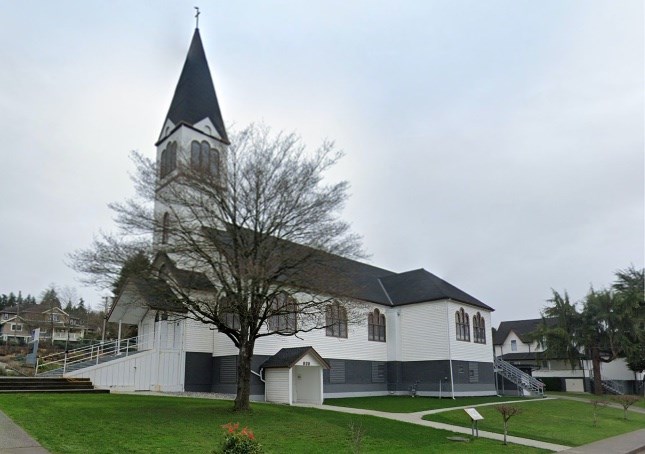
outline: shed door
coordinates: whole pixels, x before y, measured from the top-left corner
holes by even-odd
[[[294,389],[293,401],[299,403],[322,404],[321,376],[322,372],[322,368],[318,366],[296,366],[292,368],[293,380],[295,384]]]

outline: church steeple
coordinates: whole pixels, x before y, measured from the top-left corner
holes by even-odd
[[[229,143],[209,68],[198,28],[196,28],[186,58],[159,140],[160,143],[181,123],[194,127],[209,135],[219,139],[226,144]],[[214,127],[215,131],[211,131],[210,124]]]

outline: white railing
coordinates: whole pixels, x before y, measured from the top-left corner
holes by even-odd
[[[52,374],[61,375],[68,371],[74,370],[95,365],[113,359],[121,357],[125,357],[138,352],[151,349],[154,339],[150,336],[140,336],[112,341],[102,342],[79,348],[63,352],[51,354],[37,359],[37,362],[35,375]]]
[[[545,384],[528,374],[524,372],[507,362],[501,359],[496,357],[494,361],[494,365],[496,372],[500,373],[503,377],[515,384],[520,388],[539,395],[544,395]]]

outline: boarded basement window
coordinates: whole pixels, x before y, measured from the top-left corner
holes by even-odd
[[[478,367],[478,363],[474,362],[469,362],[469,383],[478,383],[479,381]]]
[[[237,371],[237,357],[233,356],[229,357],[225,357],[221,358],[220,363],[220,383],[236,383]]]
[[[386,367],[385,362],[372,362],[372,383],[385,383],[385,369]]]
[[[345,383],[346,379],[345,377],[346,373],[345,360],[330,360],[330,383]]]

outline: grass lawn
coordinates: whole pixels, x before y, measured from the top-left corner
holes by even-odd
[[[548,397],[566,396],[580,398],[588,400],[598,398],[594,394],[586,393],[561,392],[560,392],[548,392]],[[645,408],[645,399],[641,396],[639,401],[635,402],[632,407],[636,407]],[[612,395],[604,395],[603,397],[611,402],[612,402]]]
[[[480,438],[467,443],[452,442],[446,439],[451,433],[420,426],[367,416],[352,415],[316,409],[264,404],[253,404],[253,414],[242,416],[231,412],[232,402],[204,399],[115,394],[80,395],[50,394],[0,394],[0,409],[25,429],[46,448],[54,453],[208,453],[221,442],[223,431],[220,426],[229,422],[237,422],[252,429],[260,443],[271,453],[351,453],[349,423],[353,422],[361,425],[365,433],[362,446],[364,453],[532,453],[547,452],[522,446],[502,446],[500,442]]]
[[[374,397],[366,397],[331,399],[325,399],[324,404],[329,405],[373,410],[396,413],[409,413],[444,408],[467,406],[495,402],[506,402],[516,400],[527,400],[527,398],[519,397],[499,397],[495,396],[475,397],[461,397],[454,399],[446,398],[424,397],[398,396],[376,396]]]
[[[623,419],[623,409],[603,408],[599,410],[599,419],[597,427],[593,427],[593,409],[591,404],[582,402],[559,399],[534,402],[528,402],[517,404],[524,410],[522,414],[512,417],[509,423],[509,435],[511,435],[571,446],[578,446],[645,427],[645,415],[631,412],[627,421]],[[492,407],[481,407],[477,409],[485,419],[479,423],[480,430],[503,433],[503,424],[501,415]],[[459,410],[425,416],[424,419],[469,427],[471,422],[465,412]]]

